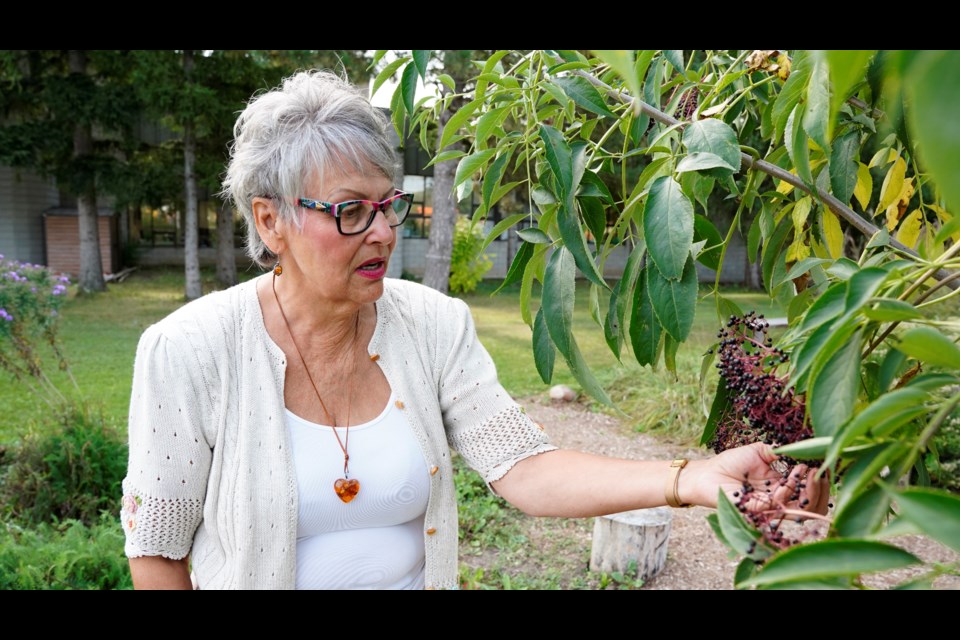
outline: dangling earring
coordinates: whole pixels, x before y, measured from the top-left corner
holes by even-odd
[[[277,277],[282,275],[283,271],[282,265],[281,265],[279,261],[278,261],[275,266],[273,270],[274,276]]]

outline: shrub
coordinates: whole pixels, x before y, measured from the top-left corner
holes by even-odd
[[[451,272],[449,280],[449,289],[451,293],[468,293],[474,290],[487,272],[492,266],[492,261],[485,255],[480,252],[485,238],[481,227],[472,225],[467,218],[459,217],[455,227],[451,257]]]
[[[104,425],[103,415],[72,406],[46,424],[26,435],[17,449],[6,454],[10,461],[0,483],[0,499],[9,517],[23,524],[36,524],[76,518],[89,526],[98,521],[102,509],[114,509],[119,498],[127,460],[127,445],[117,434]]]
[[[74,519],[57,525],[42,524],[32,529],[26,529],[11,521],[0,523],[0,589],[128,589],[132,587],[128,564],[123,552],[124,536],[118,518],[113,514],[103,513],[97,521],[89,527]]]

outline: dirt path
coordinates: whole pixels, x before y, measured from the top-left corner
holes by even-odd
[[[633,432],[614,417],[591,412],[578,403],[555,405],[538,398],[527,398],[521,402],[534,420],[542,424],[553,442],[559,446],[600,454],[637,459],[669,459],[679,456],[695,459],[707,456],[704,450],[684,448],[665,444],[650,436]],[[663,573],[644,584],[643,589],[731,589],[736,562],[727,557],[726,550],[716,538],[705,519],[711,510],[698,508],[675,510],[669,542],[668,560]],[[526,535],[538,551],[535,562],[544,565],[537,570],[583,573],[584,559],[588,560],[592,531],[592,520],[532,519],[526,525]],[[958,561],[958,554],[921,536],[905,536],[893,542],[928,561],[953,562]],[[870,578],[869,585],[881,587],[897,584],[911,575],[907,570]],[[941,576],[934,585],[939,588],[960,589],[960,576]],[[464,560],[475,566],[483,566],[483,557]]]

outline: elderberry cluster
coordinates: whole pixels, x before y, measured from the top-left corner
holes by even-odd
[[[712,445],[716,452],[756,442],[763,442],[777,447],[812,437],[812,431],[805,421],[805,404],[803,396],[798,396],[788,387],[786,375],[778,374],[777,368],[789,360],[788,354],[774,346],[768,335],[769,324],[761,313],[749,312],[744,317],[731,316],[725,327],[718,332],[719,344],[717,367],[730,399],[729,407],[719,420]]]
[[[823,532],[818,530],[817,523],[805,528],[806,520],[789,512],[785,505],[796,502],[802,510],[809,506],[809,499],[800,500],[801,492],[806,486],[806,478],[795,478],[791,481],[792,468],[787,468],[779,480],[766,480],[760,485],[753,485],[745,478],[739,491],[733,493],[736,507],[753,527],[761,534],[761,539],[752,543],[746,554],[752,556],[759,542],[772,549],[783,549],[809,539],[821,537]]]

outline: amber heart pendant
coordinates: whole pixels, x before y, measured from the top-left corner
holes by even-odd
[[[349,503],[356,497],[360,489],[360,484],[358,480],[354,479],[348,479],[340,478],[335,481],[334,488],[337,495],[344,503]]]

